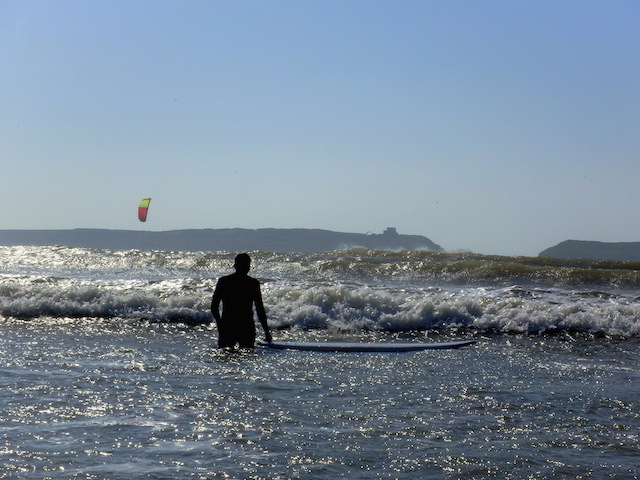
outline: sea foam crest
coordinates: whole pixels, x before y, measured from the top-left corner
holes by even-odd
[[[157,321],[183,321],[189,323],[208,322],[211,314],[206,307],[205,297],[184,289],[174,281],[143,282],[139,281],[129,281],[112,284],[98,282],[91,284],[84,282],[74,282],[67,279],[25,277],[9,282],[5,279],[0,283],[0,316],[30,319],[41,317],[102,318],[118,318]]]
[[[438,329],[467,329],[480,331],[525,334],[553,333],[566,331],[625,337],[640,336],[640,305],[622,299],[615,301],[589,298],[578,302],[564,298],[562,292],[529,297],[511,294],[509,289],[501,289],[497,292],[484,289],[469,289],[456,291],[438,290],[415,292],[393,291],[343,285],[307,288],[303,290],[273,289],[270,307],[271,319],[276,326],[286,327],[356,329],[377,329],[394,331]]]
[[[618,262],[553,261],[549,259],[528,259],[466,255],[450,255],[425,252],[379,252],[358,251],[315,254],[280,254],[254,251],[254,275],[262,280],[264,297],[271,325],[275,328],[303,328],[400,331],[436,329],[466,329],[484,332],[535,334],[566,331],[625,337],[640,337],[640,302],[627,287],[635,282],[640,272],[636,265]],[[232,271],[233,254],[226,252],[127,252],[56,247],[0,247],[0,317],[14,318],[64,317],[118,318],[160,322],[202,323],[211,321],[210,302],[216,279]],[[526,280],[519,287],[505,286],[506,281],[517,278]]]
[[[341,285],[267,285],[263,291],[271,325],[275,328],[300,328],[402,331],[436,329],[457,329],[524,334],[534,334],[570,331],[625,337],[640,336],[640,304],[622,299],[585,298],[579,301],[566,298],[563,292],[548,293],[535,296],[514,295],[510,290],[467,289],[454,291],[441,289],[417,291],[378,289],[367,286]],[[40,317],[70,317],[115,318],[193,323],[206,323],[212,319],[209,309],[213,283],[187,280],[135,281],[100,283],[75,282],[68,279],[23,277],[9,281],[4,277],[0,283],[0,316],[32,319]]]

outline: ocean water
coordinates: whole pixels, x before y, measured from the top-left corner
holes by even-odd
[[[317,254],[279,254],[253,251],[253,275],[260,279],[274,339],[297,341],[444,341],[474,338],[478,343],[458,350],[403,353],[333,353],[256,350],[222,351],[216,348],[216,331],[210,324],[209,302],[217,278],[230,272],[235,253],[114,251],[53,247],[0,247],[0,478],[39,479],[340,479],[573,479],[594,478],[637,479],[640,475],[640,359],[640,264],[415,252],[342,251]]]

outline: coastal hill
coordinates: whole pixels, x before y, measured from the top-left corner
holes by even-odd
[[[631,261],[640,261],[640,242],[607,242],[589,241],[567,240],[543,251],[538,255],[541,257],[551,257],[567,259],[595,259],[608,260]]]
[[[346,233],[315,229],[236,229],[199,229],[164,231],[159,232],[143,231],[94,229],[48,230],[0,230],[0,245],[5,246],[27,245],[32,246],[51,246],[55,245],[118,250],[136,249],[141,250],[204,251],[245,251],[260,250],[278,252],[320,252],[360,247],[368,249],[395,250],[422,250],[442,252],[443,248],[423,236],[398,234],[395,228],[388,228],[381,234],[368,234]]]

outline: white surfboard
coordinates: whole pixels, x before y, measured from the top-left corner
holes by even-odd
[[[268,348],[279,349],[334,352],[405,352],[436,349],[454,349],[473,344],[476,340],[466,340],[464,341],[457,341],[437,343],[420,343],[416,342],[406,343],[391,342],[379,343],[326,342],[272,342],[268,343],[260,342],[258,344]]]

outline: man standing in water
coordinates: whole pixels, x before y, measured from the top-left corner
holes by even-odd
[[[264,330],[266,342],[272,342],[272,337],[267,322],[267,318],[262,299],[260,285],[258,280],[249,276],[251,260],[248,254],[242,253],[236,256],[234,266],[236,273],[222,277],[218,281],[212,299],[211,310],[217,325],[219,335],[218,344],[219,348],[233,347],[238,343],[240,347],[253,348],[255,343],[256,331],[254,320],[253,308],[254,304],[258,318]],[[220,305],[221,301],[223,312],[220,316]]]

